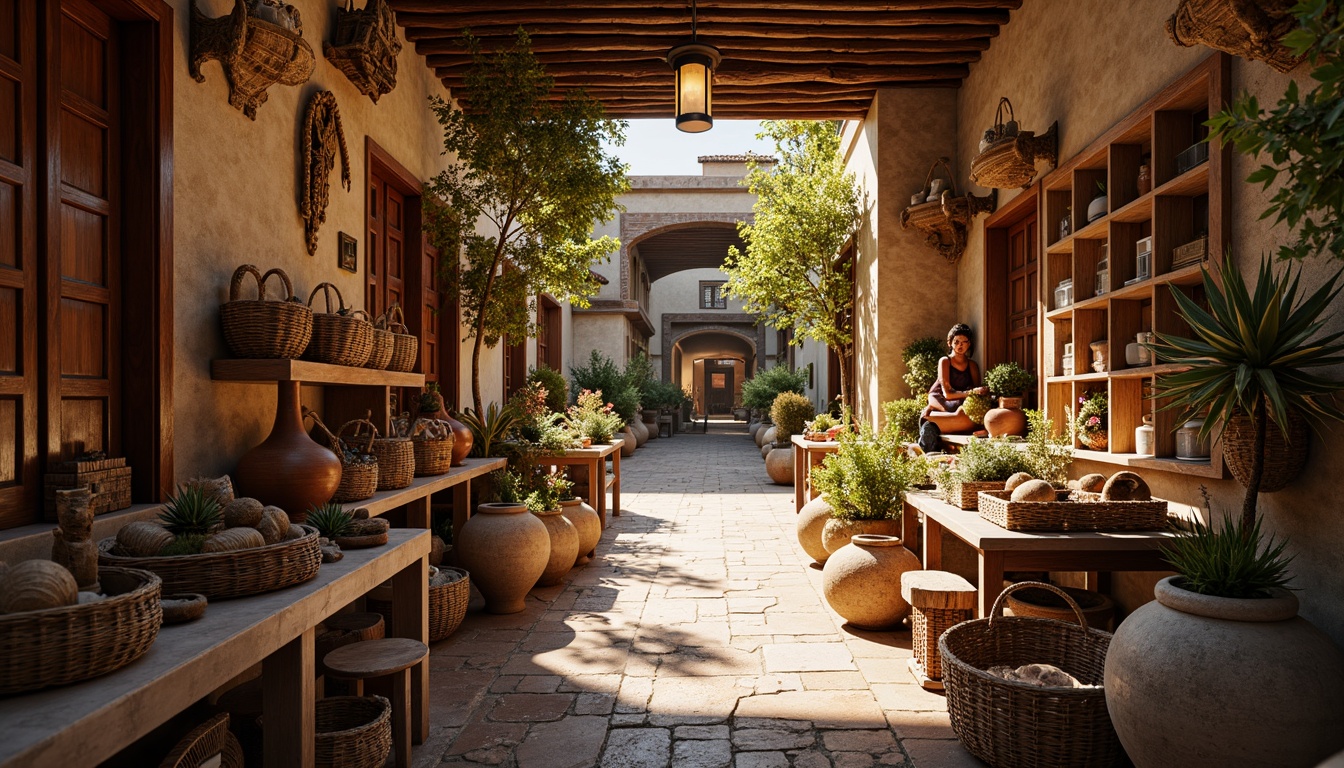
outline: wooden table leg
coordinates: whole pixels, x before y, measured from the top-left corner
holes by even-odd
[[[393,599],[392,626],[389,631],[389,636],[414,639],[428,645],[428,557],[422,557],[399,571],[392,579]],[[411,705],[410,711],[411,732],[414,743],[423,743],[429,732],[428,685],[429,679],[428,658],[409,668]]]
[[[795,513],[799,512],[806,502],[805,495],[805,479],[807,472],[807,454],[803,447],[797,444],[793,444],[793,470]]]
[[[928,515],[924,515],[924,522],[922,546],[925,570],[940,570],[942,566],[942,547],[943,525]],[[912,511],[907,507],[907,512]]]
[[[995,601],[1003,590],[1004,566],[1004,553],[1000,551],[978,551],[979,565],[978,618],[988,617]]]
[[[392,675],[392,732],[396,768],[408,768],[411,764],[411,723],[407,720],[414,720],[414,717],[407,717],[411,712],[412,669],[408,669]],[[423,739],[417,739],[415,743],[423,743]]]
[[[918,534],[918,510],[907,502],[903,503],[902,518],[902,540],[906,548],[913,550],[913,542],[915,542]]]
[[[621,472],[620,467],[621,455],[619,450],[612,453],[614,481],[612,493],[612,512],[613,516],[620,516],[621,512],[620,496],[621,490]],[[603,480],[602,484],[605,489],[605,462],[602,462]]]
[[[264,659],[262,668],[263,688],[263,742],[264,764],[310,768],[315,764],[315,628],[310,628]]]
[[[461,540],[459,534],[471,514],[470,503],[470,492],[471,480],[469,479],[452,487],[453,521],[452,526],[454,542]]]
[[[409,528],[432,529],[432,515],[431,494],[413,500],[404,505],[406,513],[406,526]]]
[[[589,475],[589,503],[598,513],[603,531],[607,526],[605,479],[605,461],[599,458],[583,460],[582,466],[586,467]]]

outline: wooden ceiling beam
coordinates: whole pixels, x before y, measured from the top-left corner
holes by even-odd
[[[674,32],[681,30],[689,37],[691,20],[689,9],[647,7],[620,11],[612,9],[596,15],[591,9],[562,8],[517,10],[502,2],[497,9],[476,13],[464,13],[455,8],[430,12],[399,11],[398,21],[406,27],[488,28],[500,26],[538,28],[551,25],[578,23],[588,25],[627,25],[662,29]],[[781,25],[806,25],[825,26],[833,23],[877,27],[909,27],[923,25],[1002,25],[1009,21],[1009,12],[1005,10],[969,10],[884,11],[849,10],[826,14],[810,11],[779,10],[766,2],[750,10],[743,8],[715,14],[699,9],[698,23],[701,34],[710,35],[718,25],[726,23],[768,26]]]
[[[951,41],[998,36],[999,25],[930,25],[887,27],[860,24],[832,23],[828,20],[815,19],[810,24],[759,24],[732,22],[701,23],[698,36],[702,42],[716,44],[720,38],[785,39],[813,40],[818,37],[851,37],[872,39]],[[629,24],[610,24],[594,21],[586,23],[549,24],[542,30],[547,35],[575,35],[594,34],[654,38],[650,46],[669,47],[676,42],[690,37],[690,25],[652,26]],[[443,30],[451,30],[451,36],[460,35],[462,28],[445,19],[437,26],[405,24],[406,38],[413,42],[429,37],[444,37]],[[472,28],[472,32],[479,37],[511,38],[517,29],[516,24]],[[816,48],[813,41],[807,47]]]
[[[1021,0],[886,0],[771,0],[767,6],[778,10],[809,11],[819,14],[852,11],[889,12],[958,9],[998,9],[1015,10],[1022,6]],[[509,0],[507,8],[514,11],[534,10],[551,11],[560,8],[582,9],[596,15],[608,10],[631,9],[676,9],[685,14],[687,6],[686,0]],[[487,13],[501,10],[501,3],[495,0],[389,0],[389,5],[397,12]],[[697,7],[708,11],[723,10],[741,11],[760,9],[762,0],[698,0]]]
[[[742,52],[770,52],[817,54],[885,54],[890,53],[983,51],[989,49],[990,37],[971,38],[953,41],[890,39],[877,40],[825,36],[820,30],[817,36],[806,40],[758,38],[716,38],[714,43],[727,57]],[[530,38],[534,54],[543,55],[553,53],[576,55],[580,52],[596,52],[613,53],[629,51],[663,58],[671,42],[665,48],[653,45],[646,39],[604,35],[578,35],[556,36],[537,34]],[[460,34],[446,30],[438,30],[431,36],[415,41],[417,52],[422,55],[440,54],[465,55]],[[483,40],[488,51],[512,43],[512,35],[507,38]]]
[[[939,66],[883,67],[756,67],[730,70],[726,67],[715,73],[715,85],[755,86],[799,82],[827,83],[846,85],[878,83],[898,83],[923,80],[965,78],[968,73],[967,65],[943,65]],[[557,85],[588,87],[673,83],[673,74],[670,70],[638,72],[598,71],[583,67],[572,70],[549,71]],[[451,87],[465,84],[466,70],[437,68],[436,75]]]
[[[793,102],[838,101],[872,98],[877,89],[869,88],[856,90],[846,89],[828,93],[800,93],[793,89],[775,90],[745,91],[726,93],[716,88],[714,94],[716,103],[767,103],[773,101]],[[621,103],[632,101],[645,101],[660,102],[670,106],[674,100],[671,88],[655,89],[606,89],[597,91],[589,90],[589,95],[605,104]],[[563,99],[562,94],[550,99],[555,102]]]
[[[837,53],[829,51],[792,52],[739,49],[722,50],[724,62],[780,64],[821,64],[863,66],[875,64],[890,65],[927,65],[973,63],[981,58],[980,51],[891,52],[878,55],[870,54]],[[563,64],[597,65],[658,65],[669,71],[664,51],[602,51],[582,52],[568,51],[538,54],[537,60],[549,69]],[[425,59],[430,67],[447,69],[469,67],[472,62],[470,56],[463,54],[428,54]]]

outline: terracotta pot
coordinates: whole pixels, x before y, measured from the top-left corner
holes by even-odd
[[[1021,409],[1023,405],[1023,398],[1019,396],[1020,397],[998,397],[998,407],[1004,409]]]
[[[331,499],[340,483],[341,465],[335,454],[312,440],[303,428],[299,400],[299,382],[278,382],[278,398],[275,419],[270,435],[259,445],[249,451],[240,459],[234,476],[239,496],[248,496],[286,511],[294,523],[302,522],[308,509],[324,504]]]
[[[791,446],[787,448],[777,447],[765,456],[765,464],[767,473],[773,482],[780,485],[793,485],[794,479],[794,452]]]
[[[1177,587],[1179,577],[1167,577],[1154,588],[1156,600],[1141,606],[1118,627],[1106,657],[1104,680],[1107,705],[1119,739],[1136,766],[1179,766],[1192,768],[1239,765],[1314,766],[1344,746],[1344,654],[1325,634],[1297,615],[1298,598],[1284,589],[1267,599],[1233,599],[1202,595]]]
[[[853,537],[849,544],[833,552],[823,568],[823,593],[830,607],[854,626],[867,629],[880,629],[897,625],[910,611],[909,603],[901,596],[901,578],[903,573],[921,569],[919,559],[904,546],[899,538],[893,536],[858,534]]]
[[[849,520],[833,517],[823,526],[822,537],[823,547],[832,554],[849,543],[852,536],[863,534],[899,536],[901,532],[901,519],[863,520]]]
[[[620,449],[622,458],[628,458],[634,455],[637,445],[635,438],[629,431],[623,431],[618,433],[613,437],[624,441]]]
[[[1013,435],[1024,436],[1028,433],[1028,423],[1025,413],[1019,409],[999,407],[990,410],[984,415],[983,424],[990,437],[996,437]]]
[[[578,533],[578,551],[573,565],[577,566],[587,564],[595,554],[595,547],[601,540],[602,529],[600,517],[594,508],[580,498],[576,497],[561,502],[562,513],[575,527]]]
[[[765,445],[774,443],[777,433],[777,428],[772,424],[765,428],[762,432],[758,434],[757,445],[764,448]]]
[[[533,513],[546,527],[550,540],[550,554],[544,569],[536,584],[538,586],[553,586],[561,583],[565,575],[574,567],[579,552],[579,535],[577,529],[571,521],[563,515],[561,507],[550,510]]]
[[[550,535],[546,525],[537,517],[528,513],[525,505],[488,503],[477,506],[477,511],[462,528],[459,542],[455,542],[454,551],[460,550],[459,560],[471,576],[472,582],[485,598],[487,612],[501,614],[517,613],[524,609],[526,595],[545,571],[550,557]]]
[[[796,526],[797,538],[804,550],[815,562],[824,564],[831,554],[823,545],[822,533],[827,521],[831,519],[832,508],[822,495],[805,504],[798,512]]]
[[[471,449],[474,441],[474,435],[466,425],[445,414],[441,418],[449,423],[454,438],[450,466],[462,466],[464,461]]]
[[[642,414],[643,423],[645,430],[648,434],[648,440],[654,440],[659,438],[657,423],[658,415],[657,411],[644,411]]]
[[[648,430],[640,419],[636,418],[628,424],[627,429],[636,439],[636,448],[641,447],[648,441]]]
[[[764,427],[763,423],[756,421],[752,421],[748,426],[748,430],[753,441],[755,441],[757,435]]]

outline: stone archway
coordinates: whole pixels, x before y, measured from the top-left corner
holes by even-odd
[[[753,368],[759,368],[766,346],[765,328],[757,324],[754,315],[739,313],[713,316],[713,321],[707,321],[702,313],[681,314],[669,313],[662,316],[661,340],[662,380],[673,381],[672,370],[672,350],[677,343],[693,336],[708,333],[719,333],[735,337],[747,344],[752,353]]]
[[[682,230],[731,230],[731,239],[736,239],[736,227],[739,222],[752,222],[753,216],[749,213],[723,212],[697,212],[693,213],[625,213],[620,216],[620,294],[622,299],[632,299],[631,248],[656,237]],[[726,249],[716,262],[696,266],[720,266]]]

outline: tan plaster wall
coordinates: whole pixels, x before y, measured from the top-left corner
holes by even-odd
[[[284,268],[305,300],[316,283],[329,280],[338,286],[350,306],[362,307],[366,168],[365,136],[371,137],[419,178],[427,178],[443,167],[441,131],[428,108],[427,96],[447,93],[408,43],[399,56],[398,86],[374,105],[321,55],[321,41],[329,38],[334,24],[334,2],[294,0],[302,15],[305,39],[316,51],[316,68],[310,81],[299,87],[273,86],[254,123],[227,103],[227,85],[219,62],[203,64],[204,83],[196,83],[187,73],[190,10],[187,0],[168,0],[175,10],[174,100],[175,400],[175,460],[178,477],[231,471],[238,457],[268,434],[274,411],[274,389],[265,385],[213,383],[209,377],[210,359],[226,355],[218,318],[218,304],[226,299],[231,272],[241,263]],[[307,255],[299,212],[300,132],[304,110],[313,93],[328,89],[336,95],[349,155],[352,192],[339,186],[339,167],[331,174],[330,201],[315,256]],[[337,232],[353,234],[359,242],[360,274],[337,269]],[[232,7],[230,0],[203,0],[198,4],[207,15],[225,15]],[[317,404],[318,390],[305,387],[305,400]],[[492,353],[484,368],[499,368],[498,351]],[[470,348],[464,344],[461,359],[470,361]],[[469,393],[469,378],[463,375],[462,392]]]

